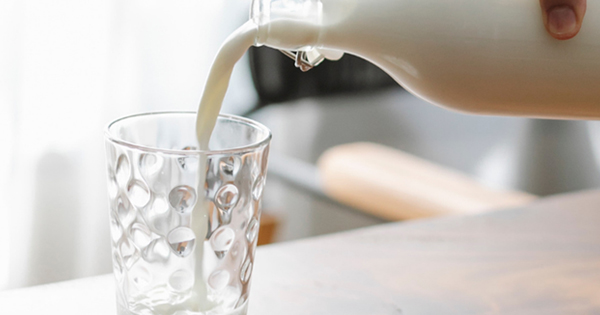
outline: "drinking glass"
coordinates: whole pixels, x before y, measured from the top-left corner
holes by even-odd
[[[199,151],[196,137],[196,114],[192,112],[162,112],[133,115],[115,120],[106,128],[105,139],[107,160],[113,269],[116,283],[117,307],[118,315],[197,315],[246,314],[249,290],[260,219],[260,201],[265,180],[271,133],[265,126],[245,118],[228,115],[219,115],[209,146],[209,150]]]

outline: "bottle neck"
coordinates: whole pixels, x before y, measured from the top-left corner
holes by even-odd
[[[292,50],[309,49],[313,47],[317,44],[319,27],[322,22],[322,5],[321,0],[253,0],[250,13],[250,18],[258,27],[258,32],[256,42],[257,45],[265,45],[280,49]]]
[[[343,52],[323,49],[321,41],[325,29],[323,5],[322,0],[254,0],[251,7],[250,18],[256,24],[258,29],[255,43],[256,47],[263,45],[281,50],[286,55],[294,59],[297,67],[304,71],[308,70],[317,65],[325,59],[338,60],[343,56]]]

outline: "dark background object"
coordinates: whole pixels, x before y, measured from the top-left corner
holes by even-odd
[[[253,81],[259,97],[257,108],[273,103],[279,103],[305,97],[372,91],[398,85],[385,72],[367,61],[352,55],[347,54],[338,61],[325,61],[307,72],[303,72],[294,66],[294,61],[277,50],[262,46],[264,47],[250,47],[249,56]]]

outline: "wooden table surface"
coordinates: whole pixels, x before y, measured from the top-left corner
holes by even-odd
[[[327,315],[488,314],[600,314],[600,190],[542,199],[521,209],[505,210],[477,216],[453,217],[396,223],[304,240],[261,247],[258,251],[250,300],[250,315],[291,315],[322,314]],[[0,314],[17,314],[116,315],[112,277],[107,275],[43,286],[0,292]]]

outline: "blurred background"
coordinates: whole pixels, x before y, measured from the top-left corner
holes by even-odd
[[[0,3],[0,223],[0,290],[58,281],[111,272],[103,134],[108,121],[131,113],[162,110],[196,110],[211,62],[224,38],[247,19],[250,0],[180,1],[136,0],[55,0],[5,0]],[[263,199],[263,209],[278,222],[273,241],[285,241],[382,223],[388,220],[335,202],[323,191],[316,162],[326,149],[345,143],[361,141],[380,143],[465,174],[487,187],[522,191],[541,196],[596,187],[600,185],[600,125],[596,122],[543,120],[473,116],[447,111],[411,96],[377,68],[356,57],[348,56],[337,62],[326,62],[305,74],[295,69],[292,61],[279,52],[266,48],[254,48],[236,67],[223,108],[224,112],[248,116],[266,124],[273,132],[269,177]]]

